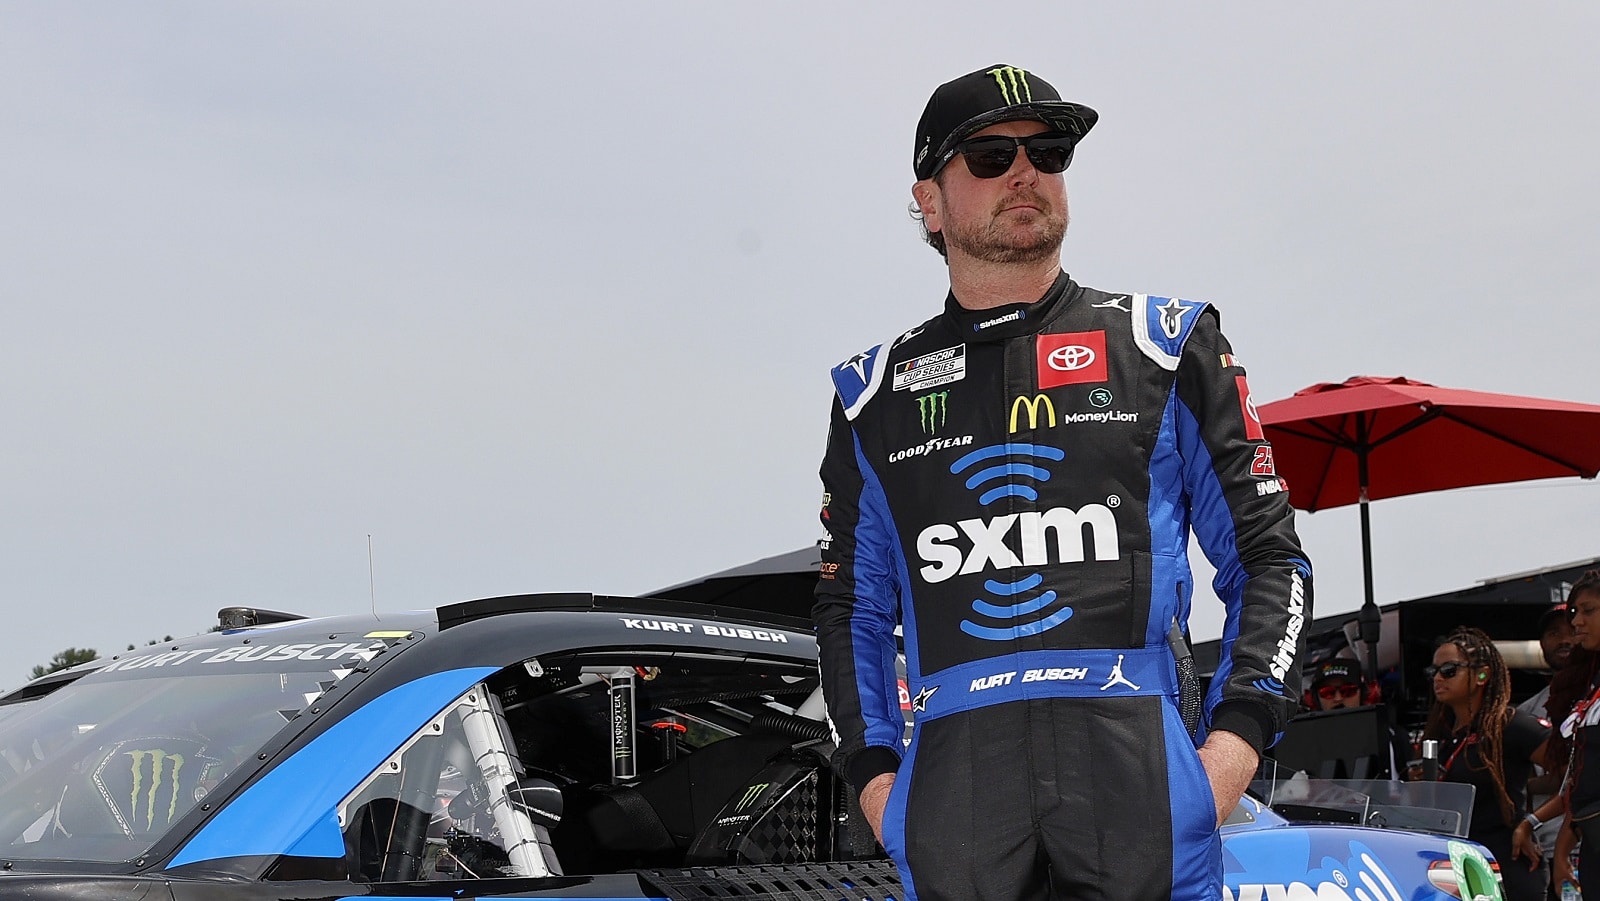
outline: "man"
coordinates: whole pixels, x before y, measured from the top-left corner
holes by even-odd
[[[865,816],[899,866],[908,899],[1215,898],[1221,894],[1220,821],[1231,811],[1298,699],[1300,630],[1311,614],[1310,568],[1293,532],[1291,509],[1245,385],[1245,374],[1206,303],[1085,289],[1061,271],[1060,250],[1068,216],[1063,169],[1098,117],[1029,71],[993,65],[936,89],[917,127],[912,192],[930,243],[947,257],[951,288],[942,314],[837,366],[830,438],[822,469],[826,539],[816,608],[822,671],[843,774],[858,793]],[[1169,632],[1187,621],[1192,580],[1185,551],[1191,524],[1217,570],[1216,589],[1229,609],[1223,647],[1196,734],[1184,727]],[[896,671],[896,626],[903,628],[913,738],[905,745]]]
[[[1558,603],[1548,608],[1541,614],[1538,625],[1541,650],[1546,665],[1552,672],[1561,670],[1578,642],[1568,614],[1568,604]],[[1564,772],[1552,772],[1538,766],[1528,782],[1528,811],[1539,810],[1560,787]],[[1553,816],[1549,821],[1539,821],[1533,829],[1533,837],[1542,851],[1541,866],[1551,868],[1562,818]],[[1547,704],[1551,688],[1547,685],[1516,707],[1548,722]],[[1548,895],[1554,896],[1556,890],[1553,879]],[[1538,819],[1535,815],[1529,824]]]
[[[1336,658],[1328,660],[1319,665],[1310,690],[1316,710],[1325,711],[1363,706],[1362,683],[1358,667],[1354,661]]]
[[[1382,731],[1385,746],[1382,751],[1348,759],[1327,759],[1311,774],[1317,778],[1334,779],[1397,779],[1402,770],[1400,765],[1409,758],[1404,744],[1390,719],[1390,709],[1381,705],[1377,712],[1383,719]],[[1334,658],[1322,662],[1316,668],[1309,691],[1314,711],[1328,711],[1350,709],[1368,706],[1360,666],[1355,660]]]

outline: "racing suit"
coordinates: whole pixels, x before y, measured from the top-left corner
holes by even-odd
[[[1089,290],[1062,274],[1041,301],[973,312],[948,299],[943,314],[836,367],[831,429],[823,465],[825,537],[815,610],[824,687],[844,775],[858,792],[876,775],[898,771],[883,822],[884,841],[912,899],[1073,898],[1206,900],[1221,896],[1221,856],[1213,797],[1196,749],[1209,728],[1234,732],[1260,750],[1277,740],[1299,694],[1300,629],[1311,614],[1310,567],[1294,533],[1285,482],[1279,480],[1239,364],[1206,303]],[[1169,629],[1188,620],[1192,579],[1185,553],[1191,527],[1217,570],[1215,589],[1228,608],[1221,653],[1197,735],[1183,725]],[[897,691],[896,626],[902,627],[908,685]],[[903,706],[915,722],[905,742]]]

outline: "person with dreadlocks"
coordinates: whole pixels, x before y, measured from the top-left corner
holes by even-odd
[[[1551,739],[1550,761],[1567,761],[1567,773],[1558,800],[1564,800],[1567,814],[1563,829],[1558,833],[1551,875],[1558,886],[1564,880],[1577,885],[1568,853],[1575,846],[1579,851],[1579,874],[1600,870],[1600,813],[1600,570],[1588,570],[1574,582],[1567,596],[1567,609],[1578,644],[1552,679],[1547,710],[1552,721],[1561,725]]]
[[[1476,789],[1467,837],[1487,847],[1499,862],[1507,901],[1541,901],[1547,885],[1544,869],[1538,867],[1539,851],[1523,829],[1518,844],[1513,833],[1527,812],[1522,807],[1523,790],[1534,764],[1543,761],[1549,729],[1544,722],[1511,706],[1509,671],[1489,635],[1475,628],[1458,627],[1440,640],[1425,674],[1431,679],[1434,696],[1423,738],[1439,740],[1442,760],[1439,779],[1475,785]],[[1526,857],[1528,866],[1514,865],[1516,857]]]

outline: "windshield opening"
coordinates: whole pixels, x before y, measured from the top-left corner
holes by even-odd
[[[44,697],[8,707],[0,720],[0,843],[10,859],[62,859],[113,862],[135,859],[147,851],[321,691],[317,673],[235,672],[218,674],[149,677],[91,676]]]

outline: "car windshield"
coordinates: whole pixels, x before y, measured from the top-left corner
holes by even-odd
[[[219,672],[133,670],[92,674],[42,697],[0,707],[0,842],[8,859],[132,860],[145,853],[239,766],[284,727],[329,681],[328,671],[281,672],[258,666]]]
[[[1465,838],[1476,788],[1470,785],[1450,782],[1402,782],[1386,780],[1338,780],[1310,779],[1303,773],[1276,766],[1272,760],[1265,760],[1256,780],[1251,783],[1250,792],[1279,815],[1298,823],[1331,823],[1412,830]]]

